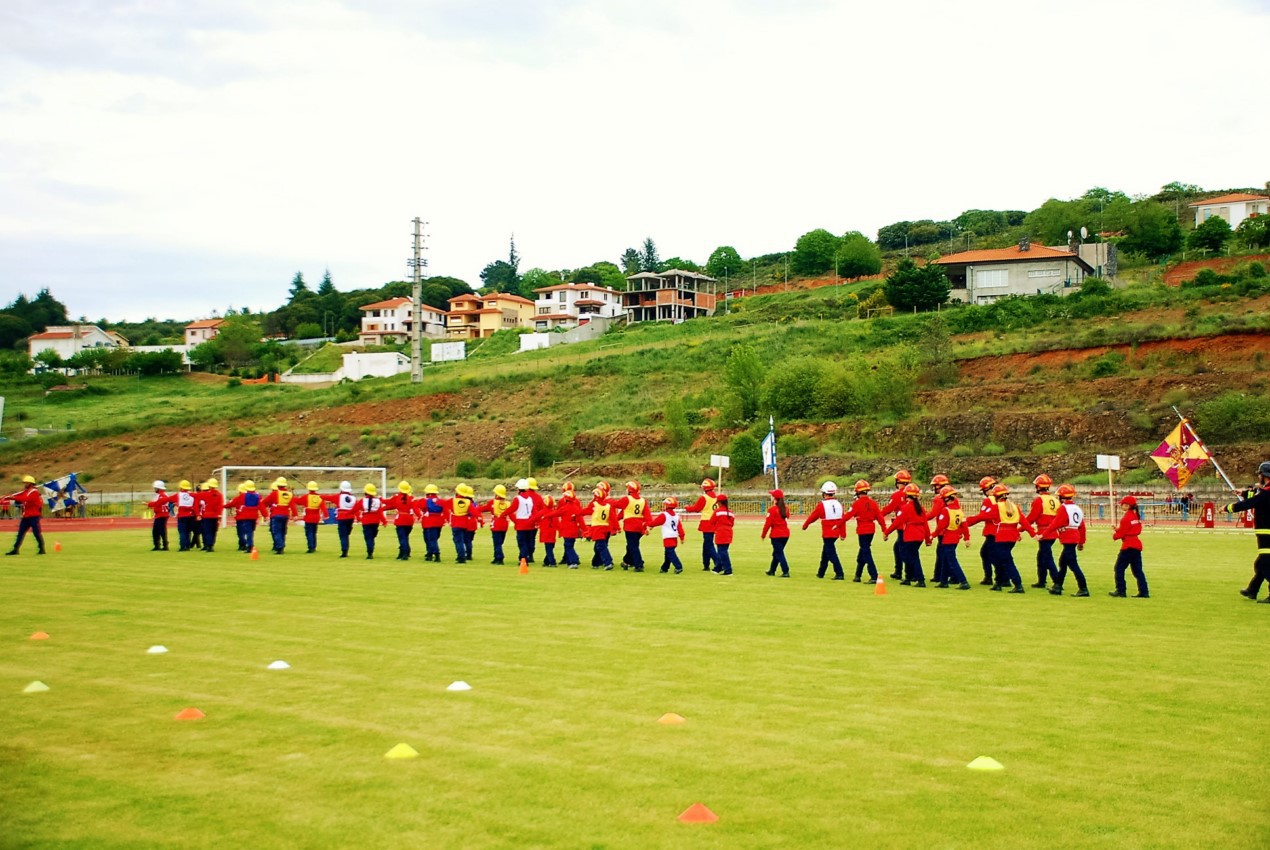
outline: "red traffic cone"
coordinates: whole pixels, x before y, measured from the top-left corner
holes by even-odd
[[[259,560],[259,554],[257,548],[253,546],[250,552],[250,560],[256,561]]]
[[[718,821],[718,816],[702,803],[698,802],[691,806],[678,816],[678,820],[685,823],[713,823]]]
[[[529,572],[527,561],[525,558],[521,558],[519,564],[519,574],[524,575],[528,574]]]
[[[62,546],[60,542],[54,542],[53,549],[54,552],[58,552],[62,551]]]
[[[874,592],[874,596],[883,596],[887,595],[885,580],[883,576],[879,575],[875,585]]]

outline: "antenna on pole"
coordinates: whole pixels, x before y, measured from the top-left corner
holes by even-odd
[[[427,260],[421,257],[421,253],[425,248],[422,243],[424,236],[422,228],[426,223],[416,216],[413,220],[414,227],[413,236],[413,258],[407,262],[412,271],[411,344],[411,383],[422,383],[422,332],[421,287],[422,271],[427,265]]]

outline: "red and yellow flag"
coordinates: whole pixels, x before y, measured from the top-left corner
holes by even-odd
[[[1206,449],[1184,419],[1164,440],[1151,455],[1164,474],[1179,490],[1185,487],[1192,476],[1210,457]]]

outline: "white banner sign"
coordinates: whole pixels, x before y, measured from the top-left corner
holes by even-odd
[[[1116,471],[1120,470],[1120,464],[1121,458],[1117,455],[1096,455],[1097,469]]]
[[[710,459],[710,466],[721,468],[730,468],[730,459],[728,456],[716,455],[712,455]]]

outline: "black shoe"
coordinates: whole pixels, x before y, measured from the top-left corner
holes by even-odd
[[[861,583],[862,581],[861,577],[857,576],[853,578],[853,582],[856,583]]]
[[[1077,597],[1089,597],[1089,593],[1087,589],[1080,589],[1072,596]]]
[[[6,556],[14,556],[19,554],[18,550],[14,549],[5,553]]]
[[[835,575],[832,580],[840,581],[845,580],[845,576],[841,575]]]
[[[347,552],[342,552],[339,556],[339,558],[346,558],[348,557]]]
[[[1256,600],[1258,594],[1246,588],[1239,590],[1239,594],[1250,600]]]
[[[1008,591],[1008,593],[1015,594],[1022,594],[1026,591],[1021,587],[1015,587]]]
[[[1002,585],[993,584],[990,589],[995,592],[1000,592],[1004,589]]]
[[[711,572],[711,567],[707,566],[705,566],[704,568],[703,566],[703,571],[709,572],[710,570]]]
[[[822,579],[825,577],[825,573],[822,571],[817,573],[817,577],[818,579]],[[14,553],[9,553],[12,554],[16,554]]]
[[[979,583],[980,585],[989,586],[993,585],[995,583],[990,579],[984,579]]]
[[[612,571],[614,566],[610,564],[603,567],[604,571]]]
[[[963,582],[955,589],[962,590],[971,590],[971,585],[967,582]]]
[[[1052,595],[1060,596],[1063,595],[1063,590],[1061,586],[1055,586],[1048,591]]]
[[[903,577],[901,573],[895,572],[897,573],[892,573],[889,577],[894,580],[901,580]]]
[[[151,551],[161,551],[161,548],[157,546],[154,546]]]
[[[912,584],[913,587],[923,588],[927,587],[926,581],[917,581]]]
[[[904,586],[909,586],[913,584],[914,583],[910,580],[901,580],[900,584]]]
[[[865,580],[864,579],[863,584],[873,585],[877,583],[877,579],[872,578]]]
[[[948,582],[942,581],[934,586],[941,589],[946,589],[950,586]]]
[[[778,577],[785,578],[790,578],[790,574],[788,572],[784,572]]]
[[[775,576],[776,574],[775,570],[774,569],[770,569],[764,573],[768,576]]]
[[[1126,598],[1127,594],[1123,591],[1114,591],[1107,594],[1111,597],[1116,598]]]
[[[1270,604],[1270,596],[1266,597],[1267,598],[1256,600],[1260,604]]]
[[[1046,584],[1047,583],[1043,582],[1032,583],[1031,588],[1042,589],[1046,588]]]
[[[677,575],[682,573],[683,572],[682,568],[676,568],[673,573]],[[577,568],[575,567],[570,567],[573,568]]]
[[[1133,598],[1150,598],[1149,593],[1138,593],[1134,594]]]

